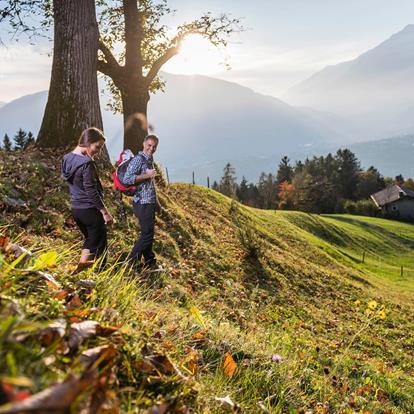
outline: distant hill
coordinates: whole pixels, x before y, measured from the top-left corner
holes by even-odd
[[[387,136],[414,132],[414,119],[411,112],[414,107],[414,25],[409,25],[401,31],[395,34],[375,48],[366,52],[354,60],[327,67],[289,90],[282,98],[292,105],[311,107],[318,110],[333,112],[345,117],[353,122],[354,126],[361,130],[361,138],[368,139],[383,138]]]
[[[414,178],[414,165],[413,161],[414,147],[414,135],[408,135],[399,137],[391,138],[380,140],[349,145],[350,149],[355,152],[365,168],[373,165],[377,167],[383,175],[394,177],[400,173],[406,178],[410,177]]]
[[[4,102],[0,101],[0,108],[4,106],[6,103],[7,102]]]
[[[296,109],[275,98],[260,94],[234,83],[202,76],[188,76],[164,74],[167,83],[165,93],[159,93],[152,97],[149,109],[150,121],[162,140],[157,156],[169,168],[172,178],[178,180],[189,179],[192,170],[196,169],[199,174],[217,176],[221,174],[222,167],[226,162],[249,156],[262,157],[273,153],[276,159],[284,153],[336,142],[343,142],[349,139],[349,133],[336,116],[308,110]],[[20,126],[37,134],[47,98],[47,91],[22,97],[9,103],[0,109],[0,137],[6,132],[12,136]],[[119,152],[122,145],[122,117],[103,110],[105,132],[109,139],[109,149],[114,158]],[[107,98],[102,95],[101,100],[102,107],[106,106]]]
[[[379,140],[356,143],[351,143],[344,145],[323,145],[296,151],[288,152],[284,154],[289,156],[292,165],[298,160],[303,160],[307,157],[326,155],[330,152],[335,153],[340,148],[348,148],[355,153],[361,163],[361,166],[365,169],[372,165],[376,167],[385,176],[395,177],[397,175],[402,174],[405,178],[414,177],[414,165],[413,161],[414,145],[414,135],[407,135]],[[249,159],[238,159],[234,161],[239,178],[243,175],[255,179],[262,171],[275,173],[280,159],[272,156],[265,156],[260,158],[254,158],[253,164]]]

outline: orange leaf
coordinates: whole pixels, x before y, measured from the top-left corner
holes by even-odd
[[[197,331],[199,332],[195,332],[192,336],[193,341],[201,342],[206,340],[205,333],[204,331]]]
[[[9,238],[6,236],[0,236],[0,250],[5,251],[9,243]]]
[[[232,356],[228,351],[225,355],[223,366],[224,373],[227,377],[232,378],[234,375],[237,369],[237,364],[234,360]]]

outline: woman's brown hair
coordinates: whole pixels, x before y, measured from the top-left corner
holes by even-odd
[[[105,138],[102,131],[99,129],[94,127],[90,127],[90,128],[85,129],[82,133],[79,139],[78,144],[80,147],[88,147],[92,144],[96,142],[103,141],[105,142]]]

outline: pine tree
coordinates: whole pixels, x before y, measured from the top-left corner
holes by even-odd
[[[11,151],[12,149],[12,143],[7,133],[4,135],[3,142],[3,147],[5,151]]]
[[[400,186],[404,185],[405,180],[404,179],[403,175],[401,174],[400,174],[396,176],[394,181],[396,185]]]
[[[339,149],[336,154],[335,159],[337,163],[337,170],[338,176],[337,181],[339,189],[339,196],[344,199],[348,199],[355,200],[358,181],[358,178],[361,170],[359,161],[354,153],[347,149]]]
[[[25,148],[26,148],[30,145],[35,144],[35,138],[33,134],[29,131],[27,135],[27,140]]]
[[[14,137],[15,147],[16,150],[22,150],[26,148],[27,144],[27,133],[20,128]]]
[[[285,181],[289,183],[292,181],[294,174],[294,170],[293,168],[290,164],[290,159],[286,156],[284,156],[281,160],[279,164],[276,179],[278,186]]]
[[[240,184],[237,189],[236,194],[237,198],[241,203],[246,204],[246,203],[248,199],[248,187],[246,178],[243,176],[242,180],[240,183]]]
[[[227,163],[223,171],[223,175],[220,181],[219,187],[219,191],[223,194],[228,196],[234,198],[236,194],[237,185],[236,183],[235,168],[229,163]]]

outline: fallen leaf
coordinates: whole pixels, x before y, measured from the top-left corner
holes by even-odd
[[[5,236],[0,236],[0,251],[6,252],[5,251],[7,250],[7,246],[8,246],[10,241],[9,237]]]
[[[88,291],[92,291],[96,286],[96,282],[92,280],[84,279],[77,281],[77,284],[81,286],[83,288],[87,289]]]
[[[34,270],[42,270],[48,268],[56,267],[57,257],[58,256],[57,252],[53,251],[45,253],[41,255],[36,259],[34,264],[31,269]]]
[[[69,287],[66,288],[58,290],[52,292],[53,297],[57,300],[62,300],[67,298],[69,294],[73,293],[73,289]]]
[[[158,405],[155,405],[147,410],[146,412],[145,410],[145,414],[163,414],[167,413],[170,407],[170,404],[165,402]]]
[[[205,332],[203,331],[197,331],[199,332],[195,332],[192,336],[192,340],[198,342],[204,342],[206,339]]]
[[[226,410],[232,411],[236,408],[236,404],[232,401],[229,395],[228,395],[224,397],[215,397],[215,400],[219,402],[222,408]]]
[[[69,301],[66,306],[66,308],[68,311],[73,310],[82,306],[82,302],[80,299],[79,295],[75,292],[76,293],[73,293]]]
[[[83,341],[83,340],[97,336],[108,336],[112,334],[120,328],[118,327],[104,327],[100,325],[97,321],[92,321],[88,320],[77,323],[73,323],[70,328],[69,335],[68,343],[69,351],[72,352],[76,351]]]
[[[1,394],[0,404],[2,404],[21,401],[27,398],[31,395],[27,390],[23,390],[19,391],[15,389],[13,385],[9,383],[2,380],[0,380],[0,396]]]
[[[32,255],[32,253],[28,250],[16,244],[8,243],[8,244],[5,248],[5,252],[9,254],[12,253],[16,259],[20,258],[20,259],[19,263],[23,263],[30,259]]]
[[[60,285],[51,274],[41,271],[36,271],[35,273],[43,278],[48,286],[50,290],[58,290],[62,287]]]
[[[199,310],[194,306],[190,306],[189,311],[190,309],[190,312],[197,321],[201,326],[205,327],[206,325],[205,321]]]
[[[231,378],[235,375],[237,368],[237,364],[234,360],[232,356],[228,351],[225,355],[223,365],[224,374],[228,377]]]
[[[89,349],[85,351],[81,354],[81,361],[89,366],[95,365],[98,360],[99,364],[102,362],[113,361],[116,355],[117,355],[117,351],[115,347],[111,345],[104,345],[106,346],[101,346]]]
[[[38,338],[43,346],[50,346],[55,342],[63,338],[65,335],[67,323],[64,319],[58,319],[44,328],[40,329],[37,333]]]
[[[89,373],[88,375],[84,375],[80,378],[71,376],[66,380],[48,388],[21,401],[5,405],[0,408],[0,414],[14,414],[28,412],[38,414],[42,414],[49,412],[59,413],[63,414],[71,405],[80,394],[89,387],[93,376]]]

